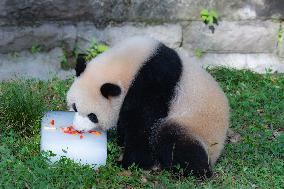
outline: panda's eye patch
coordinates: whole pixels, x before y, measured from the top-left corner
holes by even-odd
[[[72,107],[75,112],[77,112],[77,109],[75,103],[74,104],[73,102]]]
[[[102,85],[100,90],[102,95],[106,98],[108,99],[108,97],[113,97],[117,96],[121,94],[121,89],[118,85],[110,83],[106,83]]]
[[[88,113],[88,118],[94,123],[98,123],[98,119],[96,115],[94,113],[90,113],[89,115]]]

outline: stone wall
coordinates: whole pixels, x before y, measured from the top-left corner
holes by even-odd
[[[210,65],[222,65],[239,68],[248,68],[262,73],[268,68],[280,72],[284,72],[284,42],[278,39],[278,35],[280,27],[284,18],[284,4],[283,0],[174,0],[81,0],[1,0],[0,8],[0,79],[8,79],[17,72],[29,74],[29,69],[36,66],[44,67],[45,73],[56,72],[66,74],[60,68],[60,61],[64,51],[71,51],[75,46],[85,49],[93,38],[110,45],[129,36],[145,34],[152,36],[164,42],[171,47],[178,49],[188,54],[188,58],[199,64]],[[202,8],[217,10],[219,17],[219,24],[213,34],[200,19],[199,13]],[[27,53],[34,44],[40,45],[43,52],[35,54]],[[49,78],[42,73],[31,72],[30,75]],[[196,56],[196,51],[203,51],[202,56]],[[11,64],[14,68],[7,69]],[[17,56],[8,56],[17,54],[18,51]]]

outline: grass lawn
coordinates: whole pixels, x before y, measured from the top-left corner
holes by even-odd
[[[231,128],[242,136],[240,141],[226,144],[222,155],[214,169],[214,176],[204,181],[199,181],[192,177],[175,179],[167,172],[149,172],[141,170],[134,166],[127,172],[115,164],[121,150],[116,146],[116,138],[115,131],[109,132],[108,153],[107,165],[96,171],[87,166],[81,166],[67,159],[63,159],[53,165],[48,165],[45,161],[46,155],[40,153],[39,148],[40,134],[39,136],[40,120],[45,110],[66,110],[65,99],[66,93],[73,79],[62,81],[55,79],[48,82],[38,81],[15,81],[0,83],[0,188],[116,188],[226,188],[284,188],[284,137],[283,133],[284,125],[284,76],[268,74],[262,75],[246,71],[238,71],[222,68],[209,70],[211,74],[217,79],[229,99],[231,108]]]

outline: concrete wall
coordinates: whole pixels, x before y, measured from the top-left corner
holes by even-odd
[[[110,45],[129,36],[140,34],[147,34],[159,39],[171,47],[184,51],[192,61],[206,65],[222,65],[240,68],[246,68],[265,73],[265,68],[271,68],[275,71],[284,72],[284,42],[278,39],[279,29],[284,18],[284,1],[279,0],[175,0],[77,0],[1,0],[0,7],[0,75],[7,75],[3,78],[9,78],[14,69],[7,70],[7,64],[17,67],[19,60],[13,56],[9,58],[8,54],[18,52],[22,56],[36,57],[22,52],[28,50],[35,44],[41,45],[44,54],[37,55],[45,58],[51,51],[49,59],[39,60],[37,64],[48,64],[50,68],[48,72],[56,70],[61,73],[59,62],[63,52],[62,47],[69,52],[77,45],[83,50],[93,38]],[[219,24],[213,34],[200,19],[199,13],[202,8],[217,10],[219,17]],[[203,57],[195,57],[195,51],[203,51]],[[58,61],[46,61],[53,58],[57,57]],[[20,62],[25,68],[24,60]]]

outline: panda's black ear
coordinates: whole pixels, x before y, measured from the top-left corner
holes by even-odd
[[[117,96],[121,94],[121,89],[118,85],[110,83],[106,83],[102,85],[100,89],[102,95],[106,98],[113,97]]]
[[[87,54],[78,54],[76,62],[76,66],[75,69],[76,73],[76,77],[80,76],[81,74],[82,73],[83,73],[86,67],[87,62],[86,59]]]

